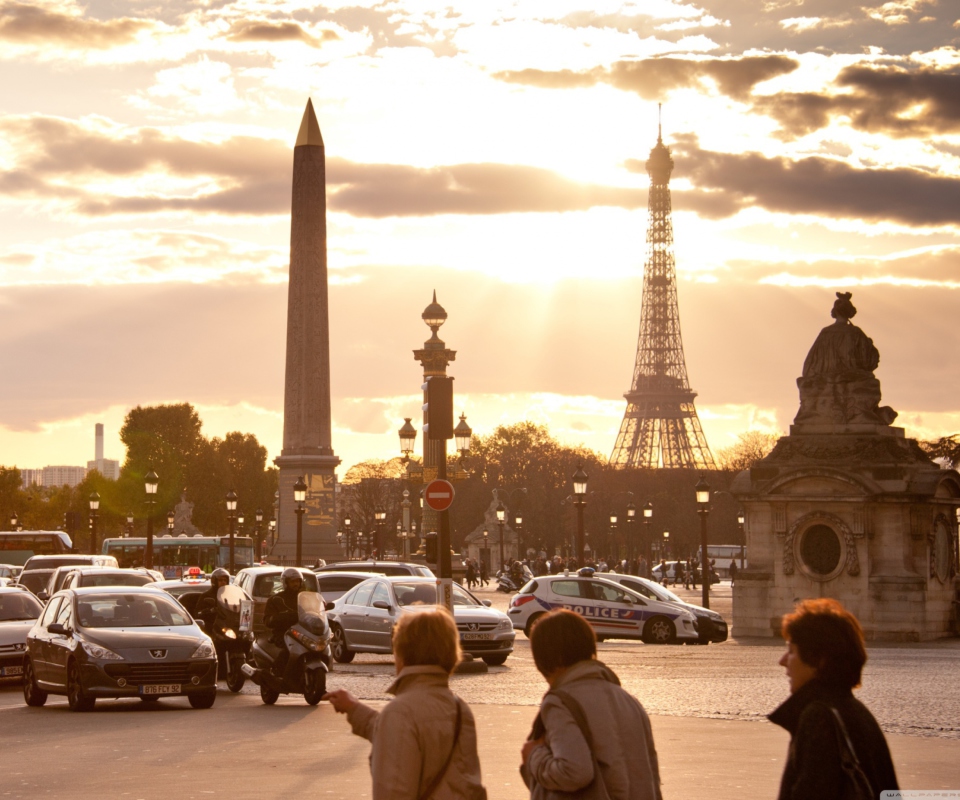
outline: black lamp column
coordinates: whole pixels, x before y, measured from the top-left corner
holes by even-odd
[[[653,511],[652,504],[648,500],[643,509],[644,537],[645,555],[647,563],[647,575],[643,577],[649,578],[652,572],[652,543],[649,529]]]
[[[302,567],[302,523],[305,510],[304,504],[306,497],[307,486],[302,475],[300,476],[294,486],[294,499],[297,504],[296,512],[297,516],[296,562],[297,567]]]
[[[375,510],[375,521],[376,525],[375,532],[374,549],[377,558],[382,560],[382,526],[387,514],[383,508],[378,506]]]
[[[584,558],[585,545],[584,522],[584,513],[585,499],[587,488],[588,477],[583,469],[582,462],[580,462],[577,469],[572,478],[578,521],[576,546],[577,550],[575,556],[578,566],[582,565]]]
[[[237,494],[231,489],[226,496],[226,506],[229,523],[229,561],[228,568],[230,573],[234,575],[235,569],[235,532],[234,525],[236,517],[237,501]]]
[[[147,538],[144,562],[144,566],[148,569],[153,569],[153,529],[152,506],[154,505],[158,484],[158,477],[155,472],[151,470],[145,477],[145,485],[147,512]]]
[[[347,554],[347,560],[352,560],[353,548],[352,532],[350,527],[351,525],[351,518],[347,515],[343,521],[345,530]]]
[[[98,492],[94,492],[90,495],[89,502],[91,525],[91,554],[97,554],[97,528],[98,512],[100,500],[100,496]]]
[[[257,508],[255,515],[256,524],[255,541],[255,559],[258,564],[262,559],[262,549],[261,530],[264,514],[262,508]]]
[[[632,564],[636,556],[635,537],[636,506],[632,501],[626,505],[627,515],[627,530],[626,534],[627,546],[627,551],[626,556],[628,561],[628,565],[632,570]]]
[[[701,560],[702,606],[709,609],[710,568],[710,560],[708,554],[708,541],[707,520],[710,504],[710,487],[702,475],[695,488],[697,507],[701,522]]]
[[[745,517],[744,512],[741,508],[738,512],[737,518],[741,540],[740,547],[740,569],[744,569],[745,549]]]
[[[504,550],[504,531],[505,509],[502,503],[498,503],[496,513],[499,529],[499,538],[500,560],[501,570],[506,571],[505,555]]]

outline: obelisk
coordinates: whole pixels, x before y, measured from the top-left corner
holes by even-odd
[[[318,558],[336,558],[339,551],[336,540],[335,470],[340,461],[333,453],[332,441],[326,236],[325,149],[312,101],[308,100],[294,148],[292,191],[284,413],[283,449],[275,462],[279,469],[278,532],[277,544],[270,553],[271,560],[293,565],[296,550],[297,518],[294,485],[302,475],[307,486],[302,525],[303,564],[310,565]]]

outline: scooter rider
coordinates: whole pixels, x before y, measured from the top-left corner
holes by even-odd
[[[296,568],[288,567],[281,573],[282,590],[268,599],[264,614],[264,623],[271,631],[270,642],[282,648],[273,666],[273,672],[277,677],[282,679],[289,656],[284,640],[285,632],[298,621],[298,603],[297,596],[303,588],[302,574]]]
[[[196,606],[196,616],[204,622],[205,630],[212,638],[217,652],[218,662],[218,677],[225,677],[225,670],[224,666],[226,662],[220,637],[215,635],[217,619],[219,610],[217,599],[218,590],[223,586],[230,585],[230,576],[228,570],[221,568],[217,568],[210,575],[210,587],[198,598]]]
[[[522,564],[518,561],[514,561],[510,568],[509,575],[510,579],[514,584],[518,591],[526,582]]]

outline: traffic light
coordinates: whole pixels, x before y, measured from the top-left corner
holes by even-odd
[[[424,537],[425,543],[425,556],[427,563],[433,564],[437,564],[438,548],[437,542],[438,537],[436,532],[430,532]]]
[[[454,435],[453,378],[446,376],[430,376],[422,386],[424,394],[423,415],[424,424],[423,429],[426,438],[434,441],[451,439]]]

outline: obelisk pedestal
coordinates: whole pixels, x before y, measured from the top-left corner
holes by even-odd
[[[308,100],[294,150],[291,217],[291,241],[289,274],[283,448],[275,463],[279,469],[278,540],[270,555],[272,561],[293,564],[296,551],[297,514],[293,487],[299,477],[303,477],[307,487],[302,527],[303,565],[310,565],[318,558],[330,560],[340,556],[336,539],[336,468],[340,462],[332,448],[326,230],[325,177],[325,148],[312,102]]]

